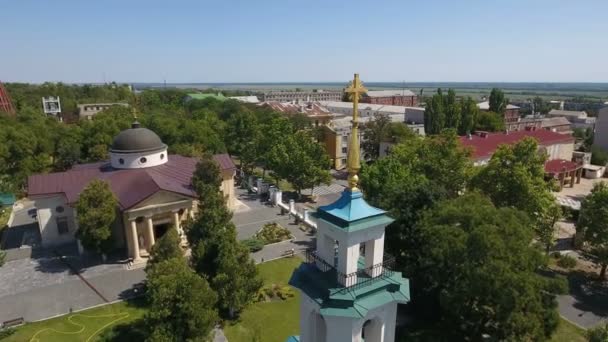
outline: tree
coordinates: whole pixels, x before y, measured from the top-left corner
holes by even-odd
[[[544,265],[544,259],[536,248],[529,244],[532,237],[531,223],[526,214],[513,208],[497,208],[487,199],[476,193],[469,193],[454,199],[442,202],[425,213],[418,227],[421,238],[416,253],[420,256],[416,267],[411,275],[412,284],[416,284],[418,296],[412,296],[417,301],[423,300],[429,308],[434,308],[438,330],[443,332],[447,340],[546,340],[556,328],[559,321],[555,294],[564,292],[566,285],[563,279],[555,280],[543,277],[535,272]],[[413,251],[403,249],[401,253],[410,253]]]
[[[427,101],[427,105],[425,109],[424,117],[425,123],[425,132],[428,134],[436,134],[440,133],[445,126],[445,122],[446,120],[445,116],[443,95],[441,89],[437,89],[437,94],[433,95],[430,101]]]
[[[479,113],[479,109],[475,101],[471,97],[467,97],[466,99],[463,98],[461,102],[461,118],[460,125],[458,129],[458,134],[461,135],[471,134],[475,130]]]
[[[591,148],[592,158],[591,163],[594,165],[598,165],[603,166],[608,164],[608,152],[597,145],[593,145]]]
[[[362,129],[363,137],[361,144],[361,148],[364,154],[364,158],[374,160],[378,158],[380,153],[380,144],[385,141],[391,121],[390,116],[377,112],[373,114],[373,119],[363,125]]]
[[[446,131],[440,135],[425,138],[414,137],[396,146],[388,156],[362,168],[361,175],[361,187],[368,201],[373,205],[388,210],[396,221],[386,229],[386,249],[394,254],[399,265],[409,270],[417,261],[416,254],[419,237],[416,225],[425,209],[431,208],[440,200],[457,197],[466,187],[471,175],[472,165],[469,157],[471,153],[461,146],[458,138],[453,131]],[[402,253],[403,248],[413,251],[407,254]]]
[[[608,325],[601,325],[599,326],[594,328],[587,331],[587,337],[589,342],[604,342],[608,341]]]
[[[605,279],[606,274],[606,270],[608,266],[608,184],[603,182],[595,184],[589,195],[584,199],[581,205],[581,209],[577,226],[577,233],[582,234],[583,239],[591,248],[592,252],[597,259],[597,263],[601,266],[600,279]]]
[[[477,116],[475,128],[477,130],[483,131],[494,132],[504,131],[505,128],[504,119],[502,116],[494,112],[481,111]]]
[[[489,99],[489,111],[500,114],[501,116],[504,115],[508,101],[505,97],[503,91],[497,88],[492,88]]]
[[[79,197],[75,207],[77,212],[78,228],[76,235],[84,247],[95,251],[99,253],[107,253],[112,247],[112,226],[116,218],[116,210],[118,203],[107,182],[100,180],[92,180],[84,189]]]
[[[301,190],[307,188],[311,188],[323,183],[329,183],[331,179],[329,171],[330,161],[324,148],[319,144],[315,142],[308,132],[299,131],[292,135],[283,138],[281,143],[274,146],[269,155],[269,166],[273,171],[274,175],[278,178],[284,179],[291,183],[299,195],[301,195]]]
[[[263,284],[261,279],[258,275],[257,270],[253,261],[249,256],[249,250],[243,245],[238,243],[236,244],[227,244],[222,248],[218,257],[219,262],[217,275],[213,278],[212,285],[218,294],[220,309],[227,314],[228,318],[234,318],[236,313],[240,312],[247,305],[252,302],[255,293],[260,289]]]
[[[175,258],[179,259],[183,259],[183,251],[180,246],[181,241],[176,228],[171,226],[164,235],[159,239],[154,244],[150,253],[150,257],[146,266],[146,270],[161,262],[171,259]]]
[[[446,111],[445,118],[445,127],[450,128],[457,129],[460,127],[461,119],[461,108],[460,103],[456,103],[456,95],[454,89],[449,89],[447,95],[444,99],[445,104],[444,107]]]
[[[486,166],[482,167],[475,177],[471,181],[472,188],[480,191],[489,197],[497,207],[514,207],[527,213],[534,220],[540,219],[554,203],[554,199],[550,191],[550,186],[544,179],[544,164],[546,160],[546,154],[539,153],[536,140],[529,137],[513,145],[500,145]]]
[[[535,113],[531,113],[533,114],[538,113],[542,114],[546,114],[550,111],[550,107],[547,102],[542,99],[541,97],[537,96],[533,98],[532,102],[534,110]]]
[[[210,280],[212,288],[219,293],[218,307],[231,318],[253,300],[254,293],[258,291],[261,286],[255,266],[249,258],[248,250],[237,241],[236,228],[231,221],[232,215],[226,206],[223,194],[219,191],[217,181],[219,174],[219,168],[213,167],[213,163],[200,161],[192,179],[199,197],[199,210],[195,220],[188,223],[186,227],[187,238],[192,250],[191,263],[198,274]]]
[[[147,270],[147,295],[150,307],[143,318],[149,330],[148,341],[206,341],[218,319],[216,308],[217,297],[205,279],[198,275],[188,267],[184,260],[180,258],[173,258],[155,264]]]

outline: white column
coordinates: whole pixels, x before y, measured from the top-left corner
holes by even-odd
[[[275,193],[275,202],[277,205],[281,203],[282,203],[282,191],[281,191],[277,189],[277,191]]]
[[[345,276],[346,276],[357,271],[357,265],[359,257],[359,244],[349,246],[345,243],[339,243],[338,250],[338,271],[340,272]],[[357,276],[353,275],[352,277],[346,278],[339,277],[338,281],[347,287],[356,284],[357,280]]]
[[[292,198],[289,202],[289,213],[291,214],[295,214],[295,202]]]
[[[335,241],[330,237],[322,233],[317,233],[317,246],[316,250],[319,257],[323,259],[326,263],[333,267],[335,266],[334,263],[335,254],[334,249]],[[317,266],[320,267],[320,265]]]
[[[132,257],[134,262],[140,261],[141,259],[139,249],[139,244],[137,232],[137,224],[135,220],[130,220],[131,226],[131,234],[130,234],[132,250]]]
[[[155,239],[154,235],[153,222],[152,217],[146,217],[147,223],[147,249],[148,253],[150,253],[153,245],[155,244]]]
[[[181,236],[182,234],[180,222],[179,212],[178,211],[174,211],[176,212],[173,212],[173,224],[179,235]]]
[[[384,233],[381,237],[375,240],[372,240],[365,242],[365,263],[366,273],[372,277],[378,276],[382,273],[382,269],[384,242]]]
[[[304,209],[303,220],[305,223],[309,221],[309,209]]]

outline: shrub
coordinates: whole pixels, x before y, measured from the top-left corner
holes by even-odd
[[[262,240],[254,238],[250,238],[252,239],[247,239],[242,241],[241,243],[247,247],[251,253],[256,252],[262,249],[265,243]]]
[[[568,255],[564,255],[558,259],[557,264],[558,266],[563,268],[568,269],[574,268],[577,264],[577,260],[573,257]]]
[[[277,299],[285,300],[291,298],[295,296],[294,290],[290,286],[284,285],[273,284],[269,285],[266,285],[259,290],[254,299],[258,302],[264,301],[268,301],[272,299]]]
[[[608,325],[604,326],[604,325],[597,327],[588,331],[587,333],[588,341],[591,342],[604,342],[608,340]]]
[[[6,257],[6,252],[0,250],[0,267],[2,267],[4,265]]]
[[[292,236],[290,231],[278,224],[273,222],[265,225],[262,229],[255,234],[255,238],[263,241],[267,244],[274,243],[290,239]]]

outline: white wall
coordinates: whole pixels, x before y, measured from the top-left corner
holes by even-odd
[[[77,225],[75,219],[74,209],[66,204],[66,198],[62,195],[50,196],[52,197],[37,198],[33,199],[35,207],[38,208],[38,220],[43,246],[54,246],[73,241],[75,240],[75,233],[77,229]],[[68,233],[63,234],[59,234],[56,221],[57,217],[67,217],[68,227]],[[63,207],[63,212],[59,213],[56,208]]]
[[[112,167],[119,169],[127,169],[144,168],[156,166],[161,165],[167,162],[168,158],[167,150],[165,150],[149,153],[119,153],[111,152],[110,155],[111,163]],[[145,157],[145,162],[141,159]],[[122,158],[123,163],[119,162]]]
[[[595,127],[594,144],[605,150],[608,150],[608,107],[603,107],[605,108],[600,109],[597,118]]]

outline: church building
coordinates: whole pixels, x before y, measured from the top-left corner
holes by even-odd
[[[156,240],[164,234],[170,227],[175,227],[182,236],[182,224],[188,217],[192,217],[197,209],[197,195],[192,186],[191,180],[197,164],[197,159],[167,153],[167,147],[153,131],[141,127],[136,121],[130,129],[122,131],[114,138],[110,151],[110,161],[77,165],[65,172],[32,175],[28,179],[28,197],[35,202],[42,244],[46,247],[75,242],[78,222],[74,206],[80,194],[92,180],[99,179],[108,183],[118,202],[118,215],[112,229],[116,247],[126,249],[130,258],[135,262],[142,261],[149,253]],[[233,179],[236,167],[228,154],[213,155],[221,171],[223,181],[220,189],[226,197],[227,204],[230,209],[235,207],[234,186]]]

